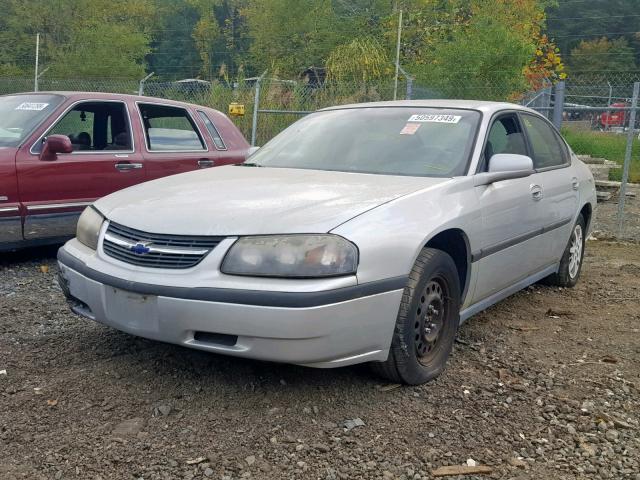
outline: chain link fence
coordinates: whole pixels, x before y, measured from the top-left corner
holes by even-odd
[[[637,103],[633,102],[635,84],[640,81],[640,72],[611,74],[583,74],[555,84],[544,80],[537,91],[525,92],[515,90],[513,85],[495,80],[478,78],[432,86],[423,85],[407,75],[403,75],[395,92],[393,79],[370,82],[344,82],[312,80],[287,80],[271,78],[267,75],[232,82],[208,81],[196,79],[168,82],[154,80],[108,79],[53,79],[44,77],[39,79],[39,91],[85,91],[139,94],[209,106],[227,113],[230,103],[245,105],[245,115],[234,117],[234,122],[254,145],[263,144],[302,116],[319,109],[335,105],[398,99],[444,99],[451,98],[497,100],[520,103],[538,111],[560,128],[576,153],[584,155],[596,177],[603,214],[598,216],[603,223],[595,226],[618,237],[640,240],[640,206],[637,199],[640,193],[636,184],[640,182],[640,152],[637,138],[640,115],[636,115]],[[2,77],[0,81],[0,94],[33,91],[34,78]]]
[[[599,204],[595,227],[599,236],[640,241],[640,114],[638,110],[638,98],[640,87],[640,74],[630,73],[616,76],[589,75],[573,78],[569,81],[545,86],[532,95],[528,105],[546,116],[561,130],[565,138],[594,174]]]

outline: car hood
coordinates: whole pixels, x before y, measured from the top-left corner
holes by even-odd
[[[132,187],[108,196],[96,202],[95,206],[112,221],[147,232],[189,235],[245,235],[287,233],[314,233],[327,232],[352,218],[377,206],[418,190],[446,181],[446,179],[378,175],[296,169],[226,166],[167,177]]]

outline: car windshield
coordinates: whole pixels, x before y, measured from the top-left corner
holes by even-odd
[[[63,97],[56,95],[39,94],[41,95],[13,95],[0,97],[0,147],[13,147],[17,146],[63,101]]]
[[[253,166],[310,169],[392,175],[441,177],[465,175],[473,142],[481,116],[479,112],[470,110],[403,107],[374,107],[324,111],[311,114],[288,128],[251,156],[246,165]]]

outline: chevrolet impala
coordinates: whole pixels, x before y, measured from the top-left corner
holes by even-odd
[[[60,283],[75,313],[131,334],[217,353],[317,367],[337,367],[366,361],[391,381],[418,385],[439,376],[451,351],[459,324],[468,318],[536,281],[572,288],[578,280],[596,199],[593,176],[546,118],[529,109],[512,104],[472,101],[400,101],[333,107],[313,113],[289,127],[241,164],[174,176],[132,187],[98,200],[81,214],[76,237],[59,250]]]

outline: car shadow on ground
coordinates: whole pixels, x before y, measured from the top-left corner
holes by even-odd
[[[10,267],[29,262],[45,262],[55,260],[57,255],[58,249],[63,245],[59,244],[57,245],[53,245],[34,247],[12,251],[0,252],[0,268]]]
[[[374,375],[368,365],[356,365],[332,369],[321,369],[228,356],[140,338],[100,325],[84,331],[81,336],[73,336],[67,339],[67,359],[59,357],[58,361],[81,366],[88,364],[105,364],[105,368],[130,381],[147,383],[151,374],[156,385],[184,384],[188,383],[204,385],[211,384],[232,389],[254,389],[258,386],[279,388],[285,386],[304,389],[343,385],[349,385],[353,387],[384,383],[382,379]]]

